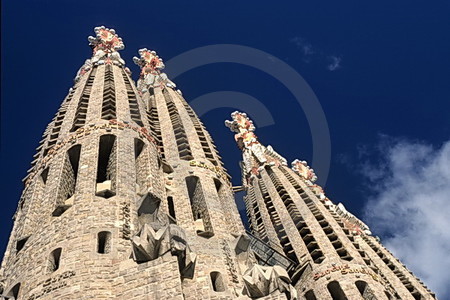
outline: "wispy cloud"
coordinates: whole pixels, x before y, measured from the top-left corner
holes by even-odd
[[[365,207],[365,220],[374,232],[381,236],[385,246],[389,249],[435,292],[440,299],[450,299],[450,287],[448,283],[448,271],[450,267],[450,220],[449,216],[450,210],[450,140],[446,142],[438,149],[424,143],[391,138],[384,136],[381,140],[376,152],[377,162],[367,160],[360,170],[367,180],[373,193]]]
[[[335,56],[331,56],[327,57],[331,60],[331,62],[327,67],[329,71],[334,71],[340,68],[341,66],[341,57]]]
[[[307,57],[312,55],[316,52],[313,49],[312,45],[303,38],[299,37],[295,37],[290,39],[290,42],[294,43],[302,52],[305,57]]]
[[[307,63],[309,63],[314,60],[322,61],[327,61],[328,63],[326,67],[329,71],[333,71],[337,70],[341,67],[341,63],[342,59],[340,56],[330,55],[326,55],[323,51],[312,46],[312,44],[308,42],[305,38],[299,37],[297,36],[290,39],[289,41],[295,45],[302,53],[302,60]]]

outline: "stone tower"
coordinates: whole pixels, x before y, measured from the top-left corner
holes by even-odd
[[[326,197],[321,187],[314,183],[317,177],[305,161],[294,160],[290,169],[286,160],[270,146],[264,147],[258,140],[254,132],[255,128],[252,122],[245,113],[233,112],[231,121],[226,121],[226,125],[235,133],[235,139],[243,153],[242,171],[243,185],[247,193],[244,198],[251,231],[255,236],[282,252],[298,266],[290,271],[293,283],[298,292],[299,298],[308,300],[323,299],[343,300],[348,299],[400,299],[404,300],[435,299],[434,294],[382,245],[377,237],[372,235],[367,225],[346,210],[342,204],[336,205]]]
[[[45,131],[31,168],[24,181],[25,187],[16,212],[14,225],[0,271],[0,299],[7,299],[221,299],[238,298],[295,299],[296,295],[287,272],[296,266],[294,262],[256,238],[246,234],[235,204],[231,184],[210,136],[196,115],[167,76],[161,72],[164,63],[154,52],[143,49],[139,51],[140,57],[133,59],[142,69],[137,87],[118,52],[125,46],[112,28],[96,27],[96,37],[88,37],[94,54],[78,71],[75,82],[54,118]]]

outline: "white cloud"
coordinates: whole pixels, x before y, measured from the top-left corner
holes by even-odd
[[[328,70],[330,71],[334,71],[340,68],[341,66],[341,62],[342,58],[337,56],[331,56],[327,57],[331,60],[331,62],[327,67]]]
[[[290,41],[295,44],[298,48],[302,50],[303,54],[303,55],[308,56],[314,54],[315,52],[313,49],[312,45],[303,38],[299,37],[293,37],[295,38],[291,38]]]
[[[340,68],[341,64],[342,58],[334,55],[328,56],[320,50],[315,47],[305,39],[297,36],[290,39],[289,41],[294,44],[297,48],[301,50],[302,56],[302,60],[307,63],[311,62],[313,59],[321,61],[321,62],[328,61],[327,68],[330,71],[334,71]]]
[[[424,143],[414,142],[383,137],[378,149],[382,159],[376,163],[372,162],[365,163],[361,169],[374,193],[365,206],[365,220],[371,227],[372,231],[381,236],[383,244],[395,254],[410,270],[427,284],[429,288],[433,290],[440,299],[450,299],[449,271],[450,267],[450,140],[446,142],[438,149]]]

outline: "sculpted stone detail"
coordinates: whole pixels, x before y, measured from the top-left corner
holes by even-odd
[[[351,213],[350,212],[346,210],[345,206],[341,203],[340,203],[334,207],[334,210],[340,215],[343,222],[344,222],[345,226],[351,230],[353,234],[355,234],[359,235],[363,233],[367,235],[372,235],[372,233],[367,225]]]
[[[93,56],[91,59],[92,64],[96,65],[107,64],[113,64],[121,66],[125,64],[124,60],[120,56],[120,54],[116,51],[123,50],[125,46],[120,37],[116,34],[114,29],[110,29],[103,26],[94,28],[96,35],[95,37],[91,36],[88,37],[89,44],[93,50]]]
[[[131,227],[130,225],[131,221],[130,208],[130,204],[126,202],[122,202],[121,215],[123,223],[122,227],[120,231],[121,231],[122,238],[126,240],[129,240],[131,236]]]
[[[252,298],[257,298],[267,296],[278,290],[282,293],[285,293],[288,298],[292,300],[298,299],[297,292],[291,284],[290,278],[286,270],[280,266],[276,265],[272,266],[262,266],[257,263],[254,252],[250,248],[250,238],[245,235],[241,235],[236,240],[235,250],[236,258],[242,273],[243,270],[243,280],[245,284],[244,294],[246,294]]]
[[[138,211],[141,227],[137,234],[131,238],[133,249],[133,258],[136,262],[141,263],[156,259],[168,253],[178,257],[180,275],[184,278],[192,278],[194,274],[194,270],[197,256],[188,245],[185,232],[182,228],[174,224],[169,224],[169,219],[167,215],[159,211],[159,199],[148,193],[140,199],[140,207]]]
[[[151,51],[145,48],[138,50],[140,57],[133,57],[133,62],[141,68],[140,79],[138,85],[138,89],[143,92],[147,91],[147,87],[161,87],[162,89],[167,86],[168,87],[175,89],[176,85],[169,79],[165,73],[161,72],[165,67],[162,59],[157,55],[155,51]]]
[[[234,283],[239,283],[237,270],[234,262],[232,256],[231,248],[225,240],[221,241],[223,252],[224,250],[225,257],[225,261],[231,280]]]
[[[91,59],[86,59],[85,62],[80,68],[77,73],[75,78],[74,79],[75,83],[77,83],[81,78],[83,76],[89,72],[92,68],[92,63]]]
[[[297,159],[295,159],[292,163],[292,169],[299,175],[303,178],[308,181],[309,185],[312,185],[317,179],[317,177],[313,169],[309,167],[306,161],[301,161]]]

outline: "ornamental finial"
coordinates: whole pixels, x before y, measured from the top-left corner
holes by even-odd
[[[301,161],[297,159],[296,159],[291,163],[292,167],[292,170],[305,179],[313,183],[317,180],[317,177],[313,169],[309,167],[306,161]]]
[[[248,117],[246,113],[236,111],[231,114],[232,120],[232,121],[227,120],[225,121],[225,125],[232,131],[236,133],[254,132],[255,128],[255,127],[252,120]]]
[[[96,37],[90,36],[88,38],[89,44],[93,50],[93,56],[91,60],[93,64],[115,64],[123,66],[124,62],[117,51],[124,49],[124,44],[122,40],[116,33],[114,29],[110,29],[103,26],[93,28],[96,34]]]
[[[236,111],[231,114],[232,121],[226,120],[225,124],[231,131],[235,132],[235,140],[237,141],[239,148],[243,149],[244,148],[249,148],[253,144],[259,144],[257,137],[254,133],[255,127],[252,121],[248,117],[246,113]]]
[[[145,48],[141,49],[139,49],[138,52],[140,57],[133,57],[133,62],[141,68],[141,76],[144,76],[148,74],[152,74],[154,75],[159,74],[162,69],[164,69],[165,66],[162,59],[157,55],[155,51],[151,51]]]
[[[147,91],[148,86],[153,88],[158,87],[164,88],[169,87],[175,90],[176,85],[168,78],[166,74],[161,71],[165,66],[162,59],[153,51],[144,48],[138,50],[139,56],[141,57],[133,57],[133,62],[141,68],[140,78],[138,82],[138,89],[143,92]],[[177,92],[181,94],[181,93],[178,89]]]

